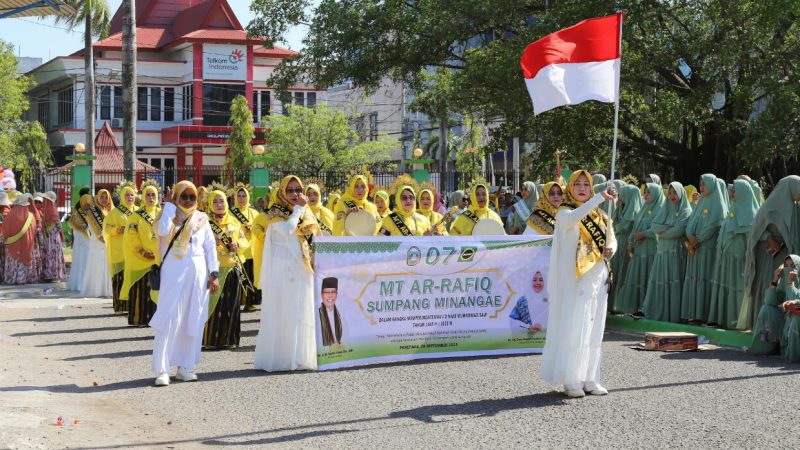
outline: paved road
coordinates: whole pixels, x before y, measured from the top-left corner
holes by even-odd
[[[254,448],[262,446],[328,448],[418,447],[661,448],[800,448],[796,417],[800,398],[800,365],[787,364],[776,358],[758,358],[731,349],[714,349],[693,353],[662,353],[633,350],[640,337],[608,332],[604,342],[603,380],[611,395],[570,400],[537,378],[540,356],[525,356],[395,363],[327,372],[269,374],[251,369],[260,312],[245,314],[241,349],[204,353],[197,383],[174,382],[168,388],[154,388],[149,368],[153,330],[127,327],[125,318],[112,316],[110,300],[63,297],[0,300],[0,448],[184,448],[215,447]],[[59,414],[66,419],[63,427],[52,425]]]

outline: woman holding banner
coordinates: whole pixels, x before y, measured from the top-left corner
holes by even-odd
[[[527,221],[525,230],[523,234],[528,235],[552,235],[555,227],[555,217],[563,199],[563,189],[557,182],[548,182],[543,186],[541,195],[538,199]]]
[[[407,185],[400,188],[395,195],[395,200],[397,207],[382,220],[381,228],[377,234],[387,236],[419,236],[430,234],[431,225],[427,218],[416,212],[416,195],[412,187]]]
[[[440,213],[434,210],[434,194],[432,190],[427,188],[423,188],[418,195],[418,199],[419,207],[418,212],[428,220],[434,230],[433,233],[436,235],[448,236],[449,235],[445,227],[444,216]]]
[[[601,347],[607,310],[606,305],[610,279],[609,260],[616,249],[616,240],[606,214],[598,208],[604,200],[616,200],[616,191],[612,188],[592,196],[591,174],[584,170],[578,170],[571,175],[567,185],[565,202],[558,210],[554,232],[547,284],[549,288],[550,306],[547,326],[548,330],[541,367],[541,377],[547,382],[564,385],[566,395],[570,397],[582,397],[587,393],[594,395],[605,395],[608,391],[599,384]]]
[[[274,203],[268,213],[270,219],[265,236],[261,274],[262,293],[263,297],[260,327],[255,352],[254,368],[270,372],[293,370],[312,370],[317,368],[314,280],[310,242],[321,231],[318,222],[307,206],[307,200],[303,186],[298,176],[288,175],[282,181]]]
[[[382,219],[377,210],[376,206],[367,200],[368,188],[368,180],[366,176],[362,175],[356,175],[351,178],[346,191],[339,200],[334,211],[335,217],[333,231],[333,236],[346,236],[345,223],[347,216],[351,213],[361,211],[365,211],[375,219],[375,233],[377,231]]]
[[[491,219],[503,226],[502,220],[498,214],[490,209],[489,204],[489,194],[486,185],[482,183],[477,183],[472,188],[470,192],[470,206],[454,220],[450,228],[450,234],[454,236],[468,235],[472,235],[473,228],[480,219]]]

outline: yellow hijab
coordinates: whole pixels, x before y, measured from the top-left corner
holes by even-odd
[[[337,204],[341,197],[341,195],[337,193],[330,193],[328,196],[327,202],[325,206],[329,209],[329,210],[334,211],[337,205]]]
[[[385,209],[382,211],[377,209],[377,202],[376,205],[376,209],[382,218],[386,216],[391,210],[389,206],[390,204],[390,198],[388,193],[384,190],[379,190],[375,192],[375,198],[379,197],[384,200],[385,205]]]
[[[367,199],[367,194],[369,187],[368,180],[366,176],[362,175],[354,175],[350,180],[347,188],[345,192],[341,197],[340,202],[347,201],[353,202],[356,206],[363,207],[367,204],[370,203]],[[359,200],[355,195],[355,187],[358,181],[362,181],[365,186],[365,193],[363,199]]]
[[[159,210],[159,203],[158,192],[156,188],[151,185],[147,185],[142,190],[142,209],[149,215],[154,218]],[[152,191],[155,195],[155,201],[152,205],[147,202],[147,193]]]
[[[595,244],[589,231],[581,222],[579,226],[580,230],[580,235],[576,258],[576,276],[580,277],[586,273],[598,263],[603,261],[603,257],[602,250],[598,248]],[[575,184],[581,175],[585,176],[589,183],[589,192],[593,193],[592,175],[587,170],[577,170],[570,175],[564,194],[564,203],[561,208],[577,208],[586,202],[579,201],[575,198],[573,193]],[[599,208],[595,208],[586,216],[596,223],[603,233],[607,234],[607,221]]]
[[[124,186],[120,191],[119,199],[121,204],[130,211],[134,211],[135,207],[136,190],[130,186]],[[134,195],[134,202],[126,202],[126,195],[129,191]],[[102,193],[102,189],[98,194],[98,196],[101,191]]]
[[[226,194],[219,190],[213,190],[208,193],[206,206],[209,217],[222,227],[226,226],[228,224],[232,217],[230,212]],[[218,197],[222,198],[224,205],[224,212],[221,219],[215,211],[213,206],[214,200]]]
[[[176,239],[170,254],[180,260],[185,256],[188,251],[190,237],[206,224],[209,217],[201,212],[196,214],[198,207],[198,202],[196,201],[193,207],[185,208],[180,205],[180,195],[186,192],[191,192],[197,195],[198,191],[197,187],[191,182],[187,180],[183,180],[176,184],[173,189],[175,195],[177,206],[187,217],[186,223],[181,232],[180,236]],[[174,226],[167,238],[166,242],[162,241],[163,246],[162,253],[166,250],[166,246],[172,239],[178,228]]]
[[[334,213],[329,209],[322,205],[321,201],[322,197],[321,189],[317,184],[311,183],[306,188],[306,193],[312,190],[316,192],[318,197],[317,201],[312,204],[309,200],[308,205],[312,212],[314,214],[318,221],[325,225],[330,230],[332,230],[334,217]]]
[[[102,189],[97,192],[96,198],[95,196],[97,206],[102,210],[104,216],[108,214],[114,207],[111,194],[108,190]],[[100,204],[99,200],[105,192],[106,195],[107,203],[105,206]]]
[[[541,194],[534,205],[531,215],[527,221],[527,225],[531,227],[541,234],[552,235],[554,231],[554,220],[557,214],[558,209],[549,202],[549,194],[552,189],[557,186],[563,191],[563,187],[559,184],[555,182],[548,182],[543,186]],[[540,215],[536,213],[540,211],[546,214]],[[547,215],[553,218],[552,223]]]

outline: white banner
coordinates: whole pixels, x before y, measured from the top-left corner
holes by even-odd
[[[315,239],[315,272],[318,360],[320,370],[382,361],[440,357],[524,353],[540,353],[543,348],[548,309],[546,285],[551,239],[533,236],[466,236],[462,237],[330,237]]]
[[[203,78],[213,80],[230,80],[245,81],[247,76],[247,47],[243,45],[203,44]]]

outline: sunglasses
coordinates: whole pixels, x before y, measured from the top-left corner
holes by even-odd
[[[193,194],[190,194],[182,193],[179,198],[183,201],[195,201],[197,197]]]
[[[286,189],[286,193],[289,194],[299,194],[303,193],[303,189],[301,188],[296,188],[292,189]]]
[[[402,196],[400,197],[402,201],[409,201],[417,199],[413,196]]]

